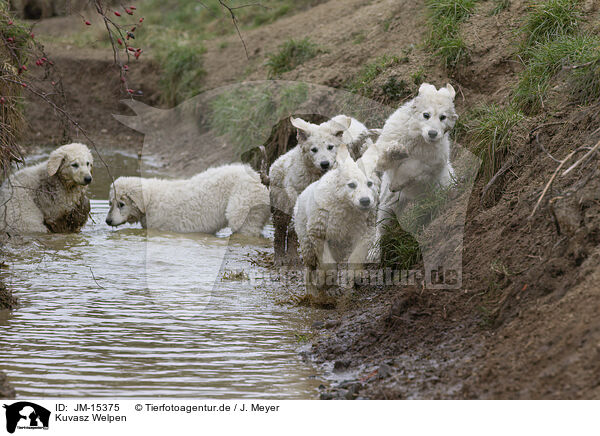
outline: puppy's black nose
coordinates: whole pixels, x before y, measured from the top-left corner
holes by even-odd
[[[106,219],[106,223],[107,225],[111,225],[112,227],[112,221],[111,219],[107,217]]]
[[[363,197],[359,199],[359,202],[361,206],[366,207],[370,205],[371,201],[368,197]]]
[[[85,176],[84,179],[85,184],[87,184],[91,183],[92,179],[92,177],[90,176]]]
[[[328,161],[322,161],[320,164],[320,165],[323,170],[327,170],[330,166],[330,162]]]
[[[439,133],[435,130],[430,130],[429,129],[428,134],[431,139],[437,138],[436,137],[438,134]]]

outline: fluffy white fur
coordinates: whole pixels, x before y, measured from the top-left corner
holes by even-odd
[[[235,233],[258,236],[269,218],[269,195],[265,186],[261,183],[258,173],[248,166],[240,164],[232,164],[219,167],[211,168],[189,179],[175,180],[152,179],[136,177],[119,177],[111,186],[109,195],[110,207],[106,220],[108,225],[117,226],[122,224],[140,222],[144,228],[149,228],[183,233],[196,232],[212,234],[223,228],[228,227]]]
[[[334,283],[316,282],[315,277],[335,277],[338,270],[344,267],[361,270],[368,251],[373,242],[376,211],[377,188],[352,159],[345,145],[341,145],[337,157],[337,166],[302,192],[297,201],[294,214],[294,225],[297,233],[303,260],[307,270],[306,279],[307,292],[314,296],[321,296],[325,288]]]
[[[309,123],[299,118],[291,118],[292,125],[298,129],[298,145],[280,157],[271,165],[269,173],[271,205],[274,209],[279,210],[291,216],[298,196],[306,187],[318,179],[325,173],[334,166],[338,146],[345,141],[344,135],[351,135],[348,131],[352,124],[352,118],[342,115],[338,115],[332,119],[319,125]]]
[[[47,161],[18,171],[5,180],[0,189],[0,228],[7,233],[21,233],[74,232],[79,230],[87,221],[89,210],[89,200],[87,196],[87,186],[92,180],[93,158],[86,144],[72,143],[58,148],[51,153]]]
[[[452,181],[454,173],[450,160],[450,142],[449,133],[458,118],[454,106],[455,89],[449,84],[437,90],[433,85],[424,83],[420,87],[418,95],[395,111],[387,120],[372,152],[376,157],[376,169],[383,172],[378,219],[377,238],[381,237],[383,225],[388,218],[399,213],[406,203],[418,197],[436,184],[446,186]],[[376,252],[373,256],[380,255]]]

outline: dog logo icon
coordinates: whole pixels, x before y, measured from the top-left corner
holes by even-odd
[[[51,412],[45,408],[31,402],[22,401],[3,406],[6,410],[6,428],[9,433],[14,433],[16,429],[48,429],[50,416]]]

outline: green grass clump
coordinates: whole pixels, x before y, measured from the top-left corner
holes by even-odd
[[[579,0],[549,0],[534,5],[532,10],[528,16],[522,30],[525,35],[524,48],[526,50],[534,47],[538,44],[542,44],[562,36],[575,34],[579,28],[582,17],[581,13],[577,8]]]
[[[441,213],[450,199],[451,194],[459,188],[458,184],[454,182],[447,186],[432,186],[420,197],[413,201],[405,207],[400,216],[394,219],[388,219],[384,227],[384,234],[379,242],[382,256],[382,264],[386,267],[396,267],[402,269],[409,269],[421,260],[422,256],[419,244],[413,235],[422,235],[427,225]]]
[[[437,22],[444,19],[448,18],[455,22],[462,22],[469,18],[475,8],[476,0],[426,0],[426,5],[430,19]]]
[[[158,58],[161,69],[159,85],[162,91],[162,97],[165,102],[169,104],[174,105],[194,96],[202,91],[202,79],[205,73],[202,67],[202,56],[204,49],[199,43],[194,45],[190,44],[186,45],[174,45],[164,50],[159,51]]]
[[[493,16],[497,15],[510,7],[510,0],[494,0],[494,6],[490,12],[489,15]]]
[[[400,60],[397,56],[384,55],[377,58],[372,62],[365,65],[357,75],[350,81],[346,87],[350,92],[360,94],[367,96],[371,95],[373,91],[372,87],[372,83],[379,75],[392,66],[398,64]]]
[[[470,139],[471,151],[481,159],[482,163],[480,171],[487,182],[500,168],[506,155],[510,152],[511,141],[515,128],[525,117],[521,111],[513,106],[508,106],[502,107],[494,104],[477,107],[467,118],[466,128]]]
[[[513,93],[514,102],[523,110],[533,114],[541,109],[549,91],[552,79],[566,66],[582,65],[591,62],[589,66],[567,70],[571,93],[581,102],[586,102],[598,95],[600,84],[598,65],[596,61],[600,56],[600,37],[593,35],[577,35],[575,36],[564,36],[542,44],[538,44],[529,51],[529,56],[525,64],[525,68]]]
[[[211,127],[220,135],[226,135],[231,141],[238,156],[250,149],[263,143],[269,135],[272,127],[280,120],[296,111],[298,107],[308,99],[308,86],[302,82],[297,84],[279,86],[268,84],[236,87],[221,94],[212,101]]]
[[[476,0],[427,0],[426,3],[428,13],[430,32],[426,44],[435,55],[443,60],[446,68],[453,69],[459,64],[467,61],[469,56],[469,52],[465,42],[460,34],[460,25],[471,16],[476,4]]]
[[[202,2],[195,0],[140,0],[137,11],[145,16],[145,25],[156,26],[166,29],[176,29],[182,33],[188,33],[201,38],[209,38],[236,33],[229,12],[216,1]],[[273,22],[280,18],[297,12],[322,2],[322,0],[262,0],[258,2],[248,2],[244,0],[229,0],[225,2],[229,7],[235,8],[236,19],[242,29],[252,28]]]
[[[268,56],[267,66],[269,71],[269,77],[275,77],[280,75],[285,72],[291,71],[300,65],[319,54],[322,50],[307,37],[303,39],[299,40],[290,39],[281,45],[277,52],[273,53]]]
[[[384,225],[384,232],[379,242],[382,256],[382,266],[386,267],[397,268],[401,270],[408,270],[419,262],[422,258],[420,247],[416,239],[403,229],[398,222],[394,220],[391,224]]]

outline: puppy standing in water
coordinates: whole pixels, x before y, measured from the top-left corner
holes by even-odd
[[[0,228],[9,233],[45,233],[50,232],[61,233],[78,232],[87,221],[90,205],[87,195],[87,187],[92,181],[93,158],[87,146],[79,143],[72,143],[58,148],[51,153],[47,161],[18,171],[9,177],[0,187]]]
[[[454,173],[450,160],[450,143],[449,132],[454,126],[458,117],[454,108],[455,89],[449,84],[437,90],[433,85],[424,83],[420,87],[418,94],[415,98],[402,106],[388,118],[380,136],[375,144],[379,154],[376,168],[383,172],[379,211],[377,219],[377,241],[382,236],[384,227],[387,220],[399,214],[408,202],[417,198],[435,185],[446,186],[452,182]],[[375,246],[369,257],[373,260],[378,260],[380,253]]]
[[[337,155],[337,166],[311,185],[299,196],[295,207],[294,224],[299,240],[303,261],[307,269],[305,279],[307,293],[318,298],[328,297],[323,293],[332,285],[341,285],[337,280],[338,271],[344,269],[348,272],[362,271],[368,250],[372,246],[375,228],[377,190],[374,183],[352,159],[345,145],[340,145]],[[349,280],[355,274],[349,274]]]
[[[110,208],[106,220],[107,225],[117,226],[127,223],[141,222],[142,227],[184,233],[198,232],[213,234],[226,227],[230,227],[233,232],[253,236],[259,236],[270,215],[268,190],[260,181],[259,174],[247,165],[233,164],[209,169],[189,179],[175,180],[148,179],[137,177],[120,177],[111,185],[109,194]]]

